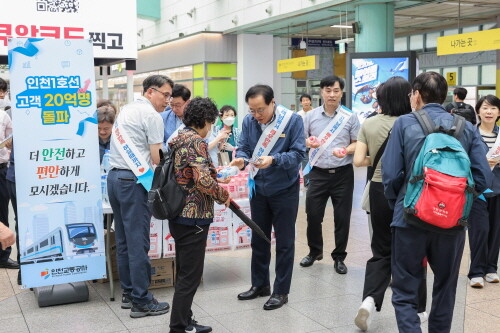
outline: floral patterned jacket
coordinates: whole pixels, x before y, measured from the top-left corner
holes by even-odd
[[[214,216],[214,201],[222,205],[229,197],[229,193],[217,183],[216,176],[216,171],[208,153],[208,145],[200,135],[193,129],[187,127],[179,131],[179,135],[169,143],[171,149],[175,149],[175,171],[177,182],[186,191],[186,204],[180,216],[185,218],[202,219],[212,219]]]

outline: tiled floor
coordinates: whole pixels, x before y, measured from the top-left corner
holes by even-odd
[[[200,323],[212,326],[215,332],[361,332],[354,326],[353,321],[361,301],[365,263],[371,256],[366,216],[359,206],[363,183],[363,171],[357,171],[356,176],[355,202],[351,221],[351,230],[346,263],[349,269],[348,274],[343,276],[334,273],[332,260],[328,257],[308,268],[299,267],[298,262],[307,253],[304,206],[302,201],[297,222],[296,261],[289,303],[281,309],[270,311],[261,310],[266,298],[247,301],[237,301],[236,295],[250,286],[250,249],[207,254],[204,279],[194,299],[193,312]],[[121,310],[119,302],[109,302],[109,286],[105,284],[89,283],[90,298],[89,302],[42,308],[38,307],[33,292],[19,289],[16,283],[17,271],[0,269],[0,332],[168,332],[169,315],[136,319],[130,319],[128,310]],[[469,258],[468,248],[466,247],[458,286],[452,333],[475,333],[500,331],[500,285],[487,284],[483,290],[474,290],[468,287],[466,275]],[[386,292],[385,304],[381,312],[377,313],[370,332],[388,333],[397,331],[391,299],[391,289]],[[332,209],[328,208],[324,224],[325,252],[333,249],[333,236]],[[173,288],[154,290],[155,296],[161,300],[172,301]],[[432,272],[428,278],[429,293],[432,285]],[[432,298],[429,294],[428,310]],[[422,331],[427,332],[426,323]]]

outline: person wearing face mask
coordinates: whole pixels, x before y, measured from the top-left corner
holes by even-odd
[[[174,153],[174,165],[176,182],[182,187],[186,194],[186,203],[179,216],[169,220],[169,228],[175,241],[176,263],[176,282],[172,305],[170,324],[170,332],[192,332],[203,333],[212,331],[211,327],[198,324],[193,318],[192,305],[194,296],[202,278],[208,231],[214,217],[214,201],[229,207],[230,197],[228,192],[218,184],[215,168],[208,154],[208,145],[205,139],[211,130],[212,125],[217,118],[218,110],[212,101],[208,98],[195,97],[186,108],[183,119],[185,126],[169,144]]]
[[[483,288],[485,281],[489,283],[499,283],[500,279],[497,273],[500,244],[500,153],[499,126],[495,124],[500,118],[500,99],[493,95],[487,95],[479,99],[476,106],[476,111],[480,121],[478,126],[479,132],[488,149],[493,154],[488,154],[487,157],[493,176],[493,180],[490,187],[491,191],[486,191],[485,193],[474,200],[469,218],[470,226],[468,230],[471,253],[471,262],[468,276],[470,280],[470,286],[474,288]]]
[[[235,108],[229,105],[224,105],[220,110],[219,114],[221,121],[221,125],[214,128],[212,136],[212,139],[209,144],[209,150],[214,150],[218,153],[218,157],[215,160],[214,154],[211,154],[214,163],[221,161],[223,163],[216,163],[219,165],[231,162],[233,158],[233,153],[236,149],[242,131],[237,127],[234,126],[236,119],[237,112],[236,112]]]

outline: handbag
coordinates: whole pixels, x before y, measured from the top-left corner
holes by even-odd
[[[374,161],[372,169],[369,172],[367,179],[367,183],[363,192],[361,200],[361,208],[367,212],[368,214],[370,211],[370,207],[369,192],[371,181],[379,161],[381,159],[382,155],[385,150],[390,135],[390,131],[387,137],[381,146],[376,155]]]
[[[229,155],[227,151],[220,151],[217,153],[218,159],[219,167],[228,166],[230,162],[230,160]]]

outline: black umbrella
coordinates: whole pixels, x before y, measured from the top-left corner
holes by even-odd
[[[270,245],[272,243],[271,242],[267,237],[260,227],[252,220],[241,210],[239,205],[237,204],[232,200],[231,199],[229,207],[240,219],[258,235],[263,239],[267,241]]]

